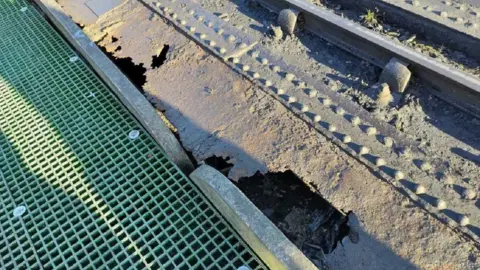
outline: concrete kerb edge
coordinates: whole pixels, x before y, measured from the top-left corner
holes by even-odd
[[[121,71],[108,58],[83,32],[63,10],[61,6],[54,0],[33,0],[73,47],[82,55],[87,62],[127,108],[137,119],[160,146],[169,158],[186,174],[188,174],[193,171],[194,167],[192,163],[176,138],[173,134],[157,114],[154,108]]]
[[[219,172],[213,168],[207,165],[203,165],[190,174],[190,177],[195,183],[211,201],[221,213],[249,245],[271,269],[317,269],[313,263],[249,200],[245,195],[224,176]]]

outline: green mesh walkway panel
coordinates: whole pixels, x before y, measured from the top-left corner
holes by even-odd
[[[106,269],[235,269],[244,265],[252,269],[267,268],[200,192],[167,158],[152,139],[116,98],[55,31],[34,8],[23,1],[0,0],[0,269],[77,269],[81,268]],[[19,217],[13,213],[23,207],[27,210]],[[134,129],[140,131],[139,137],[129,136]]]

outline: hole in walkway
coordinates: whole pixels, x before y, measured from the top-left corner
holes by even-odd
[[[224,175],[224,176],[228,177],[228,173],[233,166],[233,165],[227,162],[231,159],[229,157],[225,158],[214,156],[213,156],[204,160],[205,164],[206,164],[216,169]]]
[[[85,26],[84,24],[76,23],[75,21],[75,23],[79,28],[83,30]],[[73,18],[71,16],[68,17]]]
[[[153,55],[152,57],[152,61],[151,66],[154,70],[155,69],[159,67],[165,63],[166,57],[167,54],[170,46],[165,44],[161,51],[158,55]]]
[[[140,92],[144,93],[142,88],[146,81],[146,77],[145,73],[147,69],[143,65],[143,63],[137,64],[133,62],[131,57],[121,58],[115,57],[112,52],[108,52],[104,46],[97,44],[104,54],[108,56],[110,60],[114,62],[119,69],[129,78],[134,85],[138,88]]]
[[[315,192],[290,170],[284,172],[263,174],[257,173],[251,177],[241,178],[236,185],[277,227],[311,259],[321,260],[322,256],[331,252],[335,249],[339,241],[349,234],[350,230],[347,224],[348,220],[347,215],[333,207],[330,203]],[[206,164],[213,167],[227,175],[232,166],[227,159],[214,156],[205,160]]]

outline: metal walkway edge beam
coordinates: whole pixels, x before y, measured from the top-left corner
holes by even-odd
[[[186,174],[192,172],[194,168],[190,160],[180,144],[170,130],[162,121],[152,106],[138,90],[128,79],[93,42],[82,31],[63,10],[61,6],[54,0],[34,0],[42,10],[74,48],[81,53],[88,63],[108,86],[112,89],[117,96],[128,109],[138,120],[161,147],[172,161]]]
[[[0,1],[0,269],[106,269],[249,269],[253,270],[268,269],[266,265],[196,185],[172,163],[158,144],[117,96],[99,77],[52,25],[48,23],[40,12],[26,0]]]
[[[304,19],[305,23],[304,27],[311,32],[382,68],[394,57],[408,64],[410,70],[414,76],[421,79],[434,88],[431,92],[438,97],[467,112],[480,116],[480,81],[474,77],[442,64],[402,45],[389,40],[362,26],[336,15],[303,0],[257,0],[261,5],[277,13],[284,9],[292,8],[300,12]]]

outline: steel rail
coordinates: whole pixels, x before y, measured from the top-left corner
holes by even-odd
[[[480,33],[475,25],[477,18],[471,18],[475,16],[471,10],[462,11],[459,7],[454,5],[448,6],[444,3],[430,10],[422,4],[416,6],[414,1],[409,1],[387,0],[383,1],[373,0],[334,0],[340,5],[351,10],[373,10],[378,9],[381,14],[385,14],[381,20],[385,23],[398,26],[415,34],[419,37],[428,37],[429,41],[444,45],[451,49],[461,52],[480,62]],[[460,23],[454,19],[459,14],[451,14],[452,9],[462,14],[466,17],[460,17],[463,21],[468,23]],[[444,10],[448,14],[448,18],[442,17],[440,10]]]
[[[336,45],[382,68],[386,65],[390,59],[395,58],[407,63],[412,75],[426,83],[431,93],[443,100],[480,118],[480,80],[470,75],[436,61],[407,47],[386,38],[364,27],[303,0],[255,0],[260,4],[271,11],[276,12],[290,8],[300,12],[304,22],[303,28]]]

